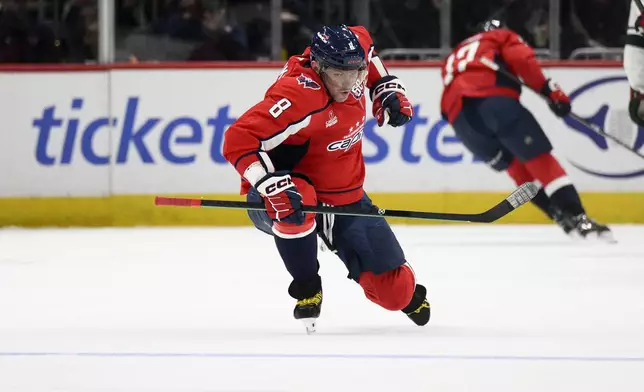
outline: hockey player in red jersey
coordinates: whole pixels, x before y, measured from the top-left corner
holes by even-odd
[[[366,115],[365,87],[369,89],[373,107],[373,114],[380,127],[386,121],[393,126],[402,126],[413,116],[412,106],[405,96],[405,88],[399,79],[390,74],[377,56],[369,33],[363,27],[342,25],[322,28],[301,55],[291,57],[276,80],[268,89],[263,100],[246,111],[225,133],[224,155],[242,177],[242,194],[247,194],[247,201],[264,201],[267,211],[250,211],[249,216],[257,228],[273,236],[278,251],[292,279],[287,292],[297,301],[293,316],[304,321],[309,331],[313,330],[322,305],[322,286],[317,258],[318,234],[346,265],[350,277],[360,285],[368,299],[388,310],[405,312],[417,325],[426,325],[430,316],[425,287],[416,283],[415,277],[394,234],[384,218],[304,214],[301,205],[358,205],[367,208],[375,208],[363,189],[365,166],[362,151],[362,138]]]
[[[585,238],[598,237],[612,241],[612,234],[609,228],[592,220],[587,216],[577,191],[563,168],[551,153],[552,145],[534,117],[520,102],[521,86],[501,73],[495,71],[481,62],[481,58],[494,62],[502,68],[521,78],[527,86],[539,92],[549,100],[549,106],[555,115],[563,117],[571,112],[570,98],[551,80],[546,78],[536,60],[534,51],[514,32],[506,28],[496,19],[484,23],[481,32],[466,39],[455,48],[442,64],[442,75],[444,86],[441,102],[441,112],[466,147],[495,170],[504,171],[518,184],[536,180],[542,187],[532,202],[547,215],[558,223],[567,234]]]

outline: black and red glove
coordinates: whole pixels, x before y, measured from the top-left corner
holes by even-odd
[[[642,14],[641,14],[636,18],[633,28],[634,26],[634,28],[638,34],[640,34],[644,35],[644,19]]]
[[[263,197],[267,212],[270,218],[275,221],[286,222],[300,225],[304,223],[305,217],[302,208],[302,197],[288,172],[284,171],[277,171],[279,172],[270,173],[263,177],[255,184],[255,188]]]
[[[413,107],[405,95],[406,90],[401,81],[396,77],[392,75],[388,75],[381,78],[374,83],[371,88],[370,95],[373,105],[372,109],[373,115],[377,122],[378,126],[383,126],[386,120],[386,111],[389,117],[388,124],[395,127],[403,125],[410,121],[413,115]]]
[[[564,117],[571,112],[571,103],[570,99],[561,89],[555,82],[550,79],[548,79],[540,91],[541,94],[549,99],[549,106],[553,113],[559,117]]]

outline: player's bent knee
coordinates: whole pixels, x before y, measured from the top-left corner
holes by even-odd
[[[411,302],[415,288],[415,277],[413,272],[410,267],[405,264],[395,269],[375,276],[374,272],[364,272],[360,275],[359,282],[364,291],[367,298],[373,302],[388,310],[396,311],[404,308]]]
[[[301,238],[306,236],[313,232],[316,228],[315,214],[311,213],[306,213],[304,223],[300,225],[286,222],[274,222],[272,230],[275,235],[282,238]],[[294,183],[302,197],[302,204],[305,205],[313,206],[317,205],[317,196],[314,188],[306,179],[293,175],[292,178]]]

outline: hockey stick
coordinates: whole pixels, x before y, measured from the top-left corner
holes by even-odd
[[[505,199],[485,212],[476,214],[443,213],[431,212],[423,212],[400,210],[387,210],[380,208],[367,209],[358,207],[346,206],[303,206],[303,212],[327,214],[372,217],[385,217],[451,221],[489,223],[496,221],[534,198],[539,188],[533,182],[526,182],[516,189]],[[256,203],[232,201],[183,198],[165,197],[156,196],[155,201],[156,206],[207,207],[266,211],[265,203]]]
[[[644,6],[641,1],[642,0],[633,0],[635,3],[637,7],[641,13],[644,13]]]
[[[607,133],[601,128],[595,124],[589,122],[575,113],[572,112],[568,115],[573,119],[597,133],[611,140],[643,159],[644,155],[635,150],[617,138]],[[516,82],[517,83],[530,89],[547,101],[549,99],[525,84],[521,79],[509,72],[501,68],[493,61],[485,57],[480,57],[479,59],[482,64],[495,71],[500,73]]]

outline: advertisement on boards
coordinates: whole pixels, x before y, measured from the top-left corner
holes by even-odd
[[[239,185],[238,175],[221,154],[224,132],[245,110],[261,100],[266,89],[279,74],[279,69],[197,69],[175,70],[154,69],[71,73],[20,73],[2,76],[5,88],[0,94],[4,107],[13,109],[4,113],[3,139],[10,141],[1,145],[0,164],[11,169],[2,173],[0,197],[39,196],[99,196],[108,194],[213,193],[237,193]],[[362,140],[367,169],[367,189],[372,192],[408,192],[507,191],[515,186],[505,174],[494,172],[465,149],[449,125],[440,117],[439,104],[442,87],[439,68],[394,68],[389,71],[400,77],[406,85],[415,113],[414,119],[403,127],[377,127],[369,105]],[[530,91],[525,91],[521,100],[533,113],[553,142],[556,153],[581,191],[629,192],[644,191],[644,161],[571,119],[558,119],[551,113],[543,100]],[[631,123],[626,112],[629,86],[620,68],[551,68],[546,70],[570,95],[575,112],[640,150],[644,144],[644,131]]]
[[[94,119],[107,117],[109,113],[109,78],[105,72],[69,73],[44,73],[0,73],[0,105],[2,112],[2,119],[0,151],[0,197],[71,195],[109,195],[109,167],[99,166],[78,157],[88,151],[87,138],[92,137],[92,151],[102,156],[109,153],[110,134],[106,132],[93,133],[91,124]]]

